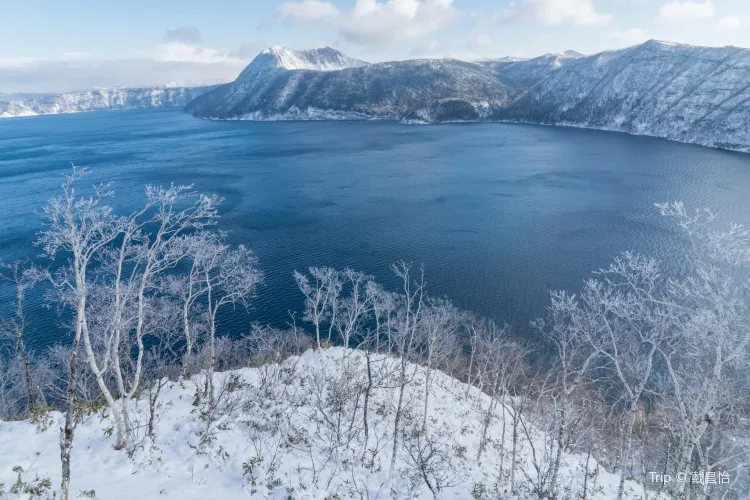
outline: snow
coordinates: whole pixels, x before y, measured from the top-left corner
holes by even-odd
[[[118,110],[183,107],[196,97],[215,88],[215,86],[203,87],[173,87],[96,89],[84,91],[59,94],[29,94],[0,98],[0,118],[8,118],[26,116],[73,113],[103,110]]]
[[[350,382],[342,379],[341,365],[348,362],[356,375],[364,376],[364,355],[357,351],[329,348],[286,359],[281,363],[214,374],[216,388],[232,377],[234,390],[226,392],[225,403],[234,409],[214,423],[211,443],[202,447],[206,425],[194,400],[197,388],[203,386],[203,375],[167,384],[162,393],[153,442],[144,438],[142,427],[138,431],[138,445],[132,455],[112,449],[114,439],[105,432],[111,423],[105,411],[90,412],[77,427],[73,451],[71,496],[94,489],[97,498],[118,499],[140,498],[219,499],[263,498],[295,499],[360,498],[358,490],[370,498],[427,499],[433,497],[421,479],[408,472],[409,462],[405,453],[397,454],[395,473],[390,477],[390,444],[396,388],[374,389],[370,407],[370,435],[367,448],[382,448],[374,459],[365,449],[360,420],[355,421],[354,439],[333,454],[323,452],[331,446],[331,435],[319,409],[331,394],[322,388]],[[481,486],[492,492],[498,482],[502,433],[498,417],[490,428],[491,443],[479,463],[475,460],[481,428],[480,407],[488,407],[488,396],[442,373],[435,372],[428,430],[446,456],[441,469],[456,484],[441,491],[440,498],[467,499]],[[48,477],[55,488],[59,483],[59,413],[53,412],[46,430],[28,422],[0,422],[0,480],[7,488],[16,481],[15,465],[24,468],[23,480]],[[619,477],[604,470],[591,459],[588,465],[590,498],[614,498]],[[564,455],[561,483],[570,498],[582,488],[584,456]],[[421,423],[423,368],[417,368],[417,375],[407,391],[413,416]],[[528,446],[522,445],[517,478],[534,475]],[[133,403],[134,417],[142,426],[148,414],[147,403],[142,399]],[[639,498],[640,486],[628,480],[626,490],[628,498]],[[510,498],[506,483],[501,484],[494,497]],[[373,361],[383,366],[397,360],[376,355]],[[506,429],[505,448],[510,449],[510,432]]]
[[[357,67],[367,65],[365,62],[349,57],[338,51],[329,47],[318,49],[299,51],[294,51],[281,46],[274,46],[262,52],[261,55],[270,55],[276,59],[277,63],[277,67],[290,70],[334,71],[352,67]]]

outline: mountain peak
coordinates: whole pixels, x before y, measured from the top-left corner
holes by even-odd
[[[297,51],[281,46],[276,45],[260,53],[251,64],[256,66],[256,62],[268,66],[288,70],[334,71],[354,67],[365,66],[366,62],[350,57],[337,50],[327,46],[322,48],[307,50]]]
[[[578,59],[579,58],[585,57],[585,54],[579,52],[574,50],[566,50],[562,55],[568,58]]]

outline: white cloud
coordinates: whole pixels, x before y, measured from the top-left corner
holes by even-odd
[[[220,63],[238,61],[240,60],[226,52],[177,42],[167,42],[156,47],[153,54],[154,61],[173,62],[184,62],[204,64]]]
[[[442,42],[438,40],[429,40],[415,46],[410,49],[410,55],[422,57],[442,57],[444,53],[448,50],[448,47]]]
[[[335,26],[346,40],[354,43],[366,45],[390,45],[401,40],[419,38],[439,31],[450,25],[458,17],[458,12],[453,6],[453,0],[356,0],[354,7],[347,11],[342,11],[330,2],[318,0],[303,0],[295,2],[286,2],[277,9],[277,19],[281,21],[287,19],[302,21],[323,20]]]
[[[158,61],[150,59],[114,59],[110,60],[41,60],[10,66],[0,66],[0,88],[6,93],[23,92],[65,92],[90,89],[97,87],[112,87],[127,86],[131,87],[156,86],[179,82],[184,85],[194,85],[226,82],[234,80],[246,64],[246,61],[236,62],[231,61],[209,64],[203,63],[168,61]]]
[[[281,20],[288,18],[303,20],[313,20],[338,17],[341,13],[337,7],[328,1],[314,0],[303,0],[298,2],[287,2],[281,5],[277,10],[277,17]]]
[[[591,0],[521,0],[520,4],[514,2],[500,15],[501,19],[508,21],[519,20],[529,20],[548,25],[554,25],[570,23],[581,26],[594,26],[608,24],[613,17],[608,14],[602,14],[597,12]]]
[[[262,40],[253,40],[240,46],[237,50],[230,53],[230,55],[238,58],[248,60],[252,59],[256,56],[263,50],[269,47],[269,44]]]
[[[718,23],[721,27],[733,30],[739,30],[742,26],[742,22],[738,17],[734,16],[726,16],[728,17],[723,17],[718,20]]]
[[[492,46],[492,42],[490,38],[487,34],[482,34],[477,36],[476,36],[469,42],[468,47],[472,49],[477,49],[486,48]]]
[[[699,2],[691,0],[682,1],[676,0],[661,6],[659,13],[659,17],[664,20],[674,22],[682,22],[709,19],[713,17],[715,12],[714,6],[711,0],[707,0],[703,2]]]
[[[634,28],[625,30],[616,31],[611,34],[612,38],[618,42],[625,45],[634,45],[642,43],[648,40],[648,36],[644,30],[640,28]]]
[[[251,41],[234,52],[230,52],[178,42],[166,42],[145,51],[133,52],[109,59],[102,59],[85,52],[66,52],[53,59],[31,58],[0,58],[0,91],[7,93],[24,92],[67,92],[100,87],[142,87],[170,85],[203,85],[233,81],[247,64],[248,60],[258,53],[265,44],[261,41]]]

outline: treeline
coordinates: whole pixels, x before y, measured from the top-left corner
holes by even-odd
[[[688,211],[680,202],[656,206],[686,238],[685,251],[671,256],[669,265],[628,251],[586,280],[579,295],[555,290],[546,313],[532,324],[544,340],[543,347],[526,345],[511,328],[457,309],[448,299],[428,295],[422,268],[401,262],[391,267],[401,287],[389,291],[368,274],[350,269],[313,268],[293,274],[305,303],[300,315],[291,314],[288,330],[254,325],[238,340],[221,335],[216,320],[225,309],[248,308],[264,275],[250,249],[231,246],[218,226],[220,198],[195,193],[190,186],[146,187],[143,207],[129,214],[116,214],[108,203],[114,193],[109,185],[98,185],[83,193],[76,191],[87,171],[78,167],[65,176],[61,196],[50,199],[41,212],[45,224],[36,242],[49,262],[3,264],[2,276],[15,286],[14,313],[3,319],[7,352],[0,359],[0,417],[4,419],[39,418],[54,408],[65,415],[60,434],[62,477],[59,498],[68,499],[75,427],[86,412],[104,405],[113,419],[114,448],[132,452],[138,431],[130,413],[133,398],[146,398],[151,411],[143,438],[151,437],[161,389],[167,382],[200,373],[206,375],[196,401],[209,428],[226,409],[222,401],[228,387],[215,387],[213,371],[272,363],[306,350],[338,345],[365,355],[365,373],[359,386],[332,392],[340,399],[339,410],[349,408],[368,449],[372,392],[387,384],[398,389],[387,453],[393,474],[396,457],[407,452],[433,494],[446,486],[429,450],[430,402],[434,370],[441,370],[487,394],[477,463],[489,444],[488,429],[502,417],[503,439],[507,425],[511,446],[501,451],[509,464],[497,473],[513,495],[522,488],[539,498],[563,498],[560,474],[564,454],[577,453],[592,457],[620,475],[618,498],[623,498],[626,479],[636,479],[651,489],[681,498],[748,498],[750,485],[750,233],[739,225],[722,226],[709,210]],[[46,301],[58,309],[69,333],[41,354],[27,348],[25,296],[34,285],[48,289]],[[409,409],[410,433],[404,433],[408,386],[415,381],[414,363],[426,367],[420,425],[415,426]],[[518,466],[521,441],[531,449],[532,474]],[[653,480],[652,473],[688,476],[686,481],[664,484]],[[394,361],[385,372],[382,354]],[[340,364],[342,373],[347,370],[346,355]],[[530,438],[538,430],[543,440]]]

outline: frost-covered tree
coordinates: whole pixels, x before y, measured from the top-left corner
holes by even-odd
[[[337,304],[342,287],[340,273],[332,268],[326,268],[310,267],[309,270],[312,281],[308,276],[297,271],[294,272],[294,277],[300,290],[305,295],[305,311],[303,319],[312,323],[315,327],[316,347],[322,348],[321,331],[325,322],[329,322],[329,327],[326,342],[330,344],[332,336],[332,332],[336,319]]]
[[[673,341],[661,347],[659,351],[664,362],[670,383],[670,396],[666,403],[676,411],[678,431],[677,471],[689,470],[691,466],[708,467],[707,448],[721,430],[721,413],[735,402],[735,395],[729,388],[746,375],[750,363],[750,231],[735,223],[722,228],[716,221],[717,216],[706,209],[689,212],[682,203],[657,204],[661,214],[675,222],[689,243],[686,250],[677,262],[687,270],[684,275],[671,278],[668,283],[668,298],[681,315],[682,320]],[[679,493],[684,492],[685,483],[678,485]]]
[[[393,476],[397,456],[404,408],[406,388],[413,378],[414,374],[410,367],[417,346],[418,338],[417,339],[425,297],[424,268],[420,267],[418,276],[413,278],[411,265],[403,261],[392,266],[392,270],[399,279],[403,288],[397,297],[396,301],[398,309],[395,317],[392,335],[394,346],[394,352],[398,357],[398,369],[396,383],[398,387],[398,396],[394,415],[392,452],[391,456],[390,473]]]
[[[65,394],[65,408],[60,437],[62,476],[60,495],[61,500],[68,500],[71,470],[70,453],[72,448],[76,421],[76,397],[79,345],[87,327],[87,301],[89,294],[89,274],[91,265],[100,250],[115,240],[120,233],[124,221],[112,213],[112,209],[105,202],[113,193],[109,185],[103,184],[94,187],[90,195],[79,196],[76,191],[77,184],[86,174],[88,170],[74,166],[72,172],[66,175],[62,185],[63,195],[50,199],[42,212],[47,227],[40,233],[37,243],[49,258],[54,259],[59,256],[65,256],[68,260],[54,276],[48,275],[55,286],[73,295],[75,318],[68,361],[68,373]]]
[[[41,398],[32,374],[31,357],[25,342],[26,324],[26,317],[24,307],[24,302],[27,291],[34,285],[37,280],[43,277],[38,270],[21,262],[5,263],[0,260],[0,278],[12,284],[15,289],[15,315],[10,318],[0,318],[0,333],[5,333],[11,340],[14,345],[14,356],[19,358],[22,363],[26,397],[26,407],[24,413],[31,411],[38,405],[44,406],[45,402],[43,396]]]

